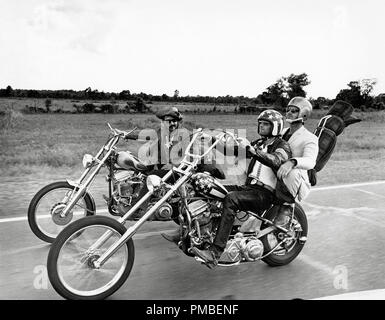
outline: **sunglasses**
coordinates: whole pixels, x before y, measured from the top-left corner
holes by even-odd
[[[286,113],[290,113],[288,112],[294,113],[298,113],[299,111],[300,110],[296,107],[287,107],[286,109]]]

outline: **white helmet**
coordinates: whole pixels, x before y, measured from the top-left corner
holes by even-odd
[[[264,110],[258,117],[258,124],[260,120],[264,120],[270,122],[272,125],[272,129],[271,136],[277,136],[281,135],[283,128],[284,124],[283,123],[283,118],[281,114],[278,111],[274,110]],[[259,125],[258,128],[258,133],[260,133],[259,130]]]
[[[293,97],[288,104],[288,107],[293,106],[298,108],[299,110],[298,118],[294,119],[286,119],[287,123],[304,122],[309,117],[312,111],[312,106],[311,104],[306,98],[302,97]]]

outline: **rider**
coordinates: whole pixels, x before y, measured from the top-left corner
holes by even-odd
[[[138,156],[143,162],[147,164],[148,170],[148,174],[153,174],[162,177],[169,171],[170,164],[174,159],[172,150],[175,145],[180,142],[179,137],[178,130],[180,127],[183,119],[182,115],[176,107],[171,107],[156,113],[156,116],[161,120],[160,127],[156,130],[156,134],[149,142],[139,148]],[[149,131],[130,133],[127,139],[143,141],[147,141]],[[138,199],[140,199],[148,190],[145,185],[141,190]],[[177,156],[181,157],[182,155],[179,147]],[[156,155],[155,159],[150,155]],[[138,211],[138,218],[141,215]],[[151,134],[155,133],[153,130]]]
[[[309,117],[312,111],[312,105],[305,97],[295,97],[290,100],[286,109],[286,121],[290,126],[284,129],[282,138],[289,143],[292,153],[292,158],[282,164],[277,173],[278,180],[283,181],[283,187],[279,181],[279,190],[283,190],[284,193],[288,191],[293,198],[298,197],[299,202],[305,199],[310,191],[310,184],[307,170],[313,169],[316,163],[318,152],[318,137],[305,128],[304,123]],[[282,225],[288,221],[288,217],[291,212],[290,208],[286,206],[286,210],[281,210],[281,214],[277,218],[275,222]]]
[[[175,145],[179,142],[177,132],[180,127],[183,117],[182,115],[176,107],[171,107],[161,111],[155,114],[161,120],[160,127],[156,131],[156,139],[149,144],[144,147],[149,149],[144,153],[148,155],[148,151],[152,154],[158,155],[155,163],[151,163],[149,166],[150,169],[154,169],[156,165],[158,170],[164,169],[167,167],[170,161],[170,152]],[[138,139],[139,134],[136,134],[136,139]]]
[[[252,158],[248,167],[246,184],[242,186],[238,186],[235,191],[229,192],[224,199],[223,213],[221,217],[218,229],[213,243],[208,250],[201,250],[195,247],[192,248],[192,252],[197,256],[204,260],[209,267],[214,267],[225,248],[229,236],[231,232],[234,221],[238,211],[261,211],[266,209],[270,206],[274,199],[274,192],[277,182],[276,172],[283,163],[292,157],[289,144],[280,137],[283,127],[283,118],[281,114],[274,110],[264,110],[258,117],[258,132],[261,138],[247,145],[245,141],[241,140],[240,145],[246,148],[247,152],[247,156]]]

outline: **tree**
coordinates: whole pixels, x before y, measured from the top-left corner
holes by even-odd
[[[177,90],[174,91],[174,96],[173,96],[175,100],[177,100],[179,96],[179,91]]]
[[[291,74],[287,77],[282,77],[273,84],[268,87],[267,90],[257,97],[262,103],[267,104],[274,104],[281,107],[285,107],[290,99],[296,96],[306,97],[306,93],[303,89],[303,87],[311,83],[309,82],[307,73],[303,73],[298,75]]]
[[[10,97],[13,96],[13,88],[9,85],[8,85],[5,90],[5,95],[6,97]]]
[[[288,87],[289,87],[287,91],[286,91],[288,94],[290,99],[297,96],[306,97],[306,93],[303,88],[311,83],[308,78],[308,75],[305,73],[303,73],[298,75],[292,74],[287,78]]]
[[[316,99],[309,99],[309,100],[312,104],[315,110],[316,109],[321,109],[328,106],[330,106],[335,102],[331,99],[328,99],[324,97],[319,97]]]
[[[372,91],[376,83],[376,79],[361,79],[363,80],[350,81],[347,85],[350,89],[342,89],[337,95],[335,99],[338,100],[343,100],[350,103],[355,107],[359,107],[363,106],[367,107],[371,107],[373,103],[373,98],[370,94]]]
[[[120,92],[118,97],[119,97],[120,100],[129,100],[131,98],[131,94],[129,90],[124,90]]]

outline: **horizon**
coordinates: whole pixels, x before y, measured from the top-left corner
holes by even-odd
[[[92,90],[117,93],[126,90],[136,94],[142,93],[173,96],[175,90],[179,90],[180,96],[233,96],[256,97],[279,79],[294,74],[306,73],[311,83],[304,87],[307,97],[315,99],[319,97],[334,99],[340,90],[346,89],[349,82],[375,78],[377,82],[372,92],[374,96],[385,92],[385,69],[381,58],[385,55],[385,45],[381,40],[385,24],[382,18],[385,4],[379,0],[370,0],[366,2],[342,0],[336,3],[331,0],[326,0],[322,3],[299,0],[288,2],[281,0],[260,4],[250,0],[232,1],[204,1],[198,0],[193,3],[173,0],[158,2],[153,0],[135,1],[112,0],[107,2],[100,0],[20,0],[16,2],[0,1],[0,42],[5,44],[0,52],[0,87],[25,88],[20,90],[70,90],[81,91],[91,86]]]

